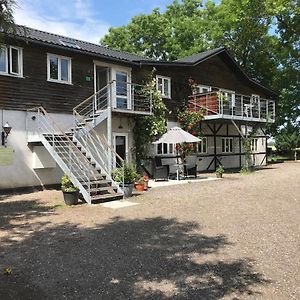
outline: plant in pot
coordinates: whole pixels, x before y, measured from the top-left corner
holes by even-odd
[[[216,177],[218,178],[222,178],[224,171],[224,170],[223,166],[219,165],[218,169],[217,167],[215,174],[216,172]]]
[[[123,190],[125,198],[126,197],[130,197],[132,194],[133,188],[133,184],[136,179],[139,176],[135,168],[132,164],[124,163],[123,166],[114,169],[112,173],[113,174],[113,178],[119,185]]]
[[[149,177],[146,175],[143,176],[144,182],[144,190],[148,190],[148,187]]]
[[[145,181],[143,176],[142,176],[135,182],[134,186],[136,190],[136,191],[141,192],[145,191],[144,190],[144,187]]]
[[[75,187],[67,174],[64,174],[64,175],[61,180],[61,188],[63,193],[64,199],[66,205],[74,205],[78,203],[79,194],[79,190],[78,187]]]

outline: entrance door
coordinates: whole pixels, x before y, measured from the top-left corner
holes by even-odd
[[[113,136],[114,149],[117,154],[124,160],[127,160],[128,154],[128,134],[124,133],[114,133]],[[115,167],[120,166],[121,164],[120,159],[117,157],[115,157],[114,162]]]
[[[99,92],[95,98],[95,104],[96,110],[101,110],[106,108],[107,104],[108,92],[109,92],[108,88],[101,90],[105,87],[106,87],[109,81],[109,68],[107,67],[100,66],[96,65],[96,80],[95,84],[96,86],[96,91],[94,92]],[[103,90],[100,92],[98,91]]]

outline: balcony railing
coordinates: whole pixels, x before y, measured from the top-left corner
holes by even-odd
[[[275,100],[264,99],[255,95],[251,96],[232,93],[221,91],[214,91],[200,94],[196,94],[189,96],[188,106],[190,110],[195,111],[203,110],[205,119],[215,119],[219,118],[228,119],[243,120],[263,122],[269,122],[273,123],[275,120]]]

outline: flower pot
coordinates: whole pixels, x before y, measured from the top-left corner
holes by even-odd
[[[126,198],[131,196],[133,191],[133,183],[129,183],[131,184],[124,184],[124,188],[121,183],[120,187],[123,189],[124,195]]]
[[[135,185],[134,185],[137,192],[143,192],[144,190],[144,182],[140,183],[135,183]]]
[[[149,180],[145,180],[144,183],[144,190],[148,190],[148,184]]]
[[[70,205],[69,206],[78,204],[79,192],[79,190],[71,192],[67,192],[63,191],[64,201],[66,205]]]
[[[218,178],[222,178],[223,174],[221,173],[216,173],[216,177]]]

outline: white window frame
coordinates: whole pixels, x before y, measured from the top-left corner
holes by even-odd
[[[221,152],[224,153],[232,153],[234,152],[233,149],[234,151],[233,138],[231,137],[223,137],[225,138],[221,138]],[[224,146],[225,146],[223,150],[223,140],[224,142]]]
[[[212,91],[212,87],[210,86],[199,84],[196,86],[197,91],[196,94],[208,93]],[[207,91],[203,91],[203,89],[207,89]]]
[[[170,155],[175,154],[176,144],[168,143],[162,143],[158,144],[156,146],[156,155]],[[158,153],[158,149],[159,145],[161,145],[162,149],[162,153]],[[162,145],[167,144],[167,152],[164,152],[164,146]],[[170,146],[171,144],[173,148],[171,152],[170,150]]]
[[[164,98],[171,99],[171,78],[169,77],[158,75],[156,77],[156,90],[160,92],[162,97]],[[158,79],[161,79],[162,81],[162,92],[160,91],[159,91],[158,87]],[[168,88],[168,95],[164,94],[165,89],[165,85],[164,84],[165,80],[167,80]]]
[[[47,81],[52,82],[66,84],[72,84],[72,58],[51,53],[47,53]],[[51,56],[59,58],[58,59],[58,79],[52,79],[50,76],[50,58]],[[65,59],[69,61],[68,70],[69,74],[68,79],[68,81],[63,80],[59,79],[61,78],[61,59]]]
[[[10,46],[9,49],[9,58],[10,62],[9,66],[10,68],[9,73],[16,76],[23,76],[23,72],[22,68],[23,62],[22,56],[23,57],[22,49],[18,47]],[[13,72],[12,69],[13,69],[12,62],[12,51],[13,49],[18,51],[18,72]]]
[[[206,154],[208,149],[206,148],[208,148],[207,141],[207,137],[202,137],[200,142],[198,142],[197,147],[197,153],[202,154]],[[206,147],[205,151],[203,151],[204,146],[203,148],[204,143],[203,142],[205,139],[205,143]],[[200,152],[199,150],[200,148]]]
[[[251,151],[254,152],[258,152],[258,138],[252,138],[251,143]]]
[[[23,48],[18,47],[14,46],[1,46],[1,48],[5,50],[5,55],[6,59],[5,66],[5,71],[0,71],[0,74],[3,75],[11,76],[16,77],[23,77]],[[12,69],[12,49],[17,50],[18,52],[18,72],[13,72]]]

